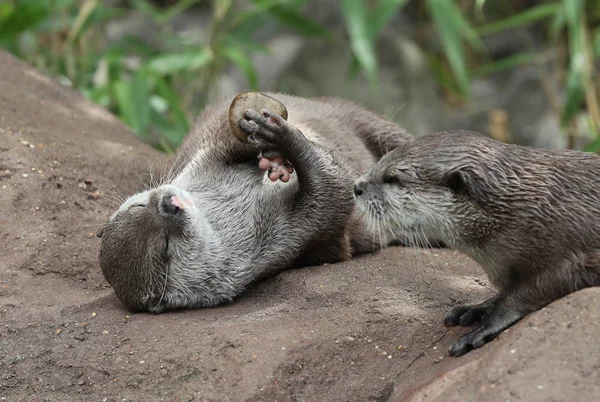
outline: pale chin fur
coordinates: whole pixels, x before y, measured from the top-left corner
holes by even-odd
[[[419,199],[407,189],[395,189],[391,185],[386,189],[384,184],[378,184],[373,186],[361,197],[354,196],[359,212],[366,221],[370,229],[380,230],[390,237],[403,237],[410,239],[412,243],[424,246],[430,245],[427,239],[437,239],[448,244],[458,244],[458,237],[450,218],[446,216],[441,208],[435,208],[436,203],[441,200],[433,200]]]

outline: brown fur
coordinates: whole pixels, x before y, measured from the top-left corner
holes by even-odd
[[[438,238],[449,246],[464,252],[481,264],[491,281],[500,291],[497,296],[479,305],[457,307],[445,319],[447,325],[466,325],[481,321],[477,329],[461,338],[449,351],[454,355],[460,355],[485,343],[526,315],[567,294],[586,287],[600,285],[600,157],[595,154],[564,150],[544,150],[502,143],[472,132],[452,131],[426,136],[385,155],[367,175],[356,182],[359,204],[373,218],[385,221],[392,230]]]
[[[211,306],[232,300],[257,279],[291,267],[343,261],[355,254],[375,251],[385,243],[374,241],[373,235],[356,215],[352,195],[353,180],[372,166],[385,152],[413,139],[404,130],[395,124],[353,103],[336,99],[305,99],[279,94],[268,94],[284,103],[288,111],[288,121],[275,125],[257,114],[246,122],[248,130],[255,130],[252,143],[243,143],[232,135],[228,120],[229,98],[206,108],[178,151],[172,173],[160,186],[130,197],[111,218],[103,230],[100,257],[102,272],[121,300],[132,309],[158,312],[174,308],[190,308]],[[271,183],[259,169],[257,157],[259,150],[275,151],[291,162],[295,171],[288,183]],[[194,206],[173,213],[169,200],[173,197],[188,197]]]

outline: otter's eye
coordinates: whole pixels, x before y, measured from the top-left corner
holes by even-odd
[[[164,253],[166,254],[168,253],[169,245],[169,236],[166,236],[166,239],[165,244],[166,242]]]
[[[135,205],[131,205],[129,208],[129,209],[141,207],[144,208],[148,205],[145,204],[133,204]]]
[[[383,176],[383,183],[399,186],[403,185],[402,184],[402,183],[398,176],[393,175],[389,174],[387,174]]]

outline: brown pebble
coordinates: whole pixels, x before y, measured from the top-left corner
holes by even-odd
[[[288,117],[288,113],[286,108],[280,101],[261,92],[244,92],[237,95],[233,100],[229,109],[229,124],[233,134],[237,138],[241,141],[247,143],[248,134],[241,129],[238,125],[239,121],[244,118],[244,114],[247,109],[255,109],[258,113],[262,109],[267,109],[279,115],[286,121]]]

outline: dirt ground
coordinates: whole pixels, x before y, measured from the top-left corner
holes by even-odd
[[[447,357],[446,350],[466,329],[446,329],[441,323],[446,312],[456,303],[481,301],[493,293],[481,270],[469,259],[454,252],[393,248],[346,263],[287,271],[257,285],[231,305],[210,309],[167,313],[162,315],[132,314],[125,310],[101,275],[97,260],[99,242],[94,233],[114,209],[113,199],[136,192],[155,158],[158,167],[166,158],[141,144],[114,116],[6,54],[0,55],[0,401],[158,401],[242,401],[527,401],[600,400],[600,288],[589,289],[560,300],[525,319],[485,347],[458,358]]]

